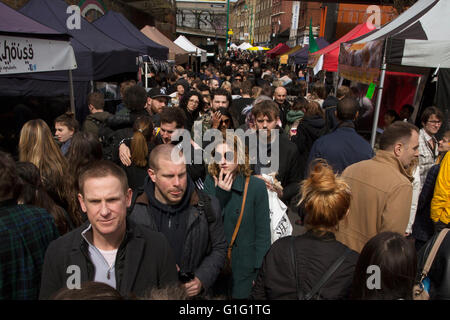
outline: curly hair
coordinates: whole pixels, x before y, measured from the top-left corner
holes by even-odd
[[[194,90],[188,91],[190,92],[185,93],[181,99],[179,107],[184,110],[189,112],[187,108],[188,103],[191,97],[196,95],[199,100],[199,102],[197,108],[193,111],[194,115],[194,116],[196,119],[200,110],[203,110],[204,106],[204,100],[201,94],[198,92]]]

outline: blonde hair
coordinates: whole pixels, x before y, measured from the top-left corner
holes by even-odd
[[[244,175],[245,177],[249,177],[252,171],[250,167],[249,160],[248,152],[240,138],[236,135],[228,132],[223,135],[223,141],[215,146],[226,144],[229,148],[233,150],[235,155],[238,155],[236,159],[238,164],[236,171],[236,173]],[[215,177],[219,176],[220,168],[218,164],[213,160],[208,166],[208,172],[211,176],[215,176]]]
[[[32,162],[39,170],[43,185],[50,195],[58,197],[59,203],[65,204],[68,210],[73,216],[74,222],[81,224],[82,220],[80,215],[75,212],[74,205],[76,199],[71,200],[70,193],[70,181],[67,161],[62,154],[60,149],[56,143],[49,127],[42,119],[36,119],[26,122],[20,131],[19,150],[19,161],[24,162]]]
[[[221,86],[221,88],[227,90],[231,95],[232,87],[232,86],[230,82],[228,81],[224,81]]]
[[[350,206],[351,196],[351,192],[350,188],[343,178],[333,172],[332,168],[327,163],[324,159],[317,159],[312,165],[309,177],[301,182],[301,198],[298,204],[304,206],[306,213],[305,224],[308,229],[313,229],[321,231],[326,231],[337,226],[340,220],[344,218]]]

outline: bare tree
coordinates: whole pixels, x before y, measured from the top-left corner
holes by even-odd
[[[217,14],[216,12],[212,11],[208,11],[206,12],[208,13],[203,16],[205,21],[213,28],[216,34],[219,31],[225,30],[224,25],[226,22],[226,17],[222,14]]]

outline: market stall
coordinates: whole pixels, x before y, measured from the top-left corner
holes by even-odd
[[[141,55],[147,55],[158,60],[167,60],[169,49],[165,46],[158,44],[146,36],[129,21],[120,13],[110,10],[103,16],[91,23],[110,37],[129,48],[137,49]]]
[[[432,71],[447,74],[450,67],[450,35],[448,31],[450,27],[450,21],[448,17],[450,13],[450,1],[444,0],[420,0],[394,20],[385,25],[380,29],[346,43],[342,43],[339,58],[339,74],[344,78],[368,84],[372,83],[378,86],[377,98],[371,137],[371,144],[374,145],[376,130],[378,123],[386,73],[388,71],[412,72],[427,75]],[[443,98],[439,106],[448,115],[448,100]],[[443,95],[449,99],[450,92]]]
[[[188,52],[176,44],[162,33],[155,27],[146,25],[145,27],[140,30],[147,37],[155,42],[168,48],[169,52],[168,59],[176,64],[183,64],[188,62]]]

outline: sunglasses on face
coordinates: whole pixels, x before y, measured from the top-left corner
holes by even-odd
[[[230,119],[224,119],[220,121],[222,122],[220,123],[229,124],[230,123]]]
[[[217,153],[217,151],[214,155],[215,160],[218,162],[222,161],[224,155],[226,162],[227,161],[233,161],[234,159],[234,152],[230,151],[227,151],[223,156],[221,153]]]

